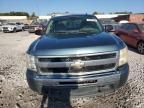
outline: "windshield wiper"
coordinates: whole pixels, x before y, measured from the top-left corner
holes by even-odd
[[[92,30],[79,30],[79,33],[91,34],[98,33],[96,31]]]
[[[52,33],[61,34],[75,34],[80,32],[78,31],[56,31],[58,32],[54,32]]]
[[[51,32],[55,34],[55,33],[58,34],[66,34],[68,32],[62,31],[55,31],[57,32]]]

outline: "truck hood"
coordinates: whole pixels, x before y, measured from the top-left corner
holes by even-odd
[[[90,53],[98,53],[105,52],[118,51],[121,47],[125,47],[123,46],[122,45],[120,39],[116,38],[116,36],[108,34],[103,32],[104,33],[89,35],[85,36],[80,35],[76,36],[76,35],[64,37],[56,36],[43,36],[34,42],[33,43],[30,47],[28,51],[29,54],[37,56],[46,56],[50,55],[54,56],[63,55],[83,54]]]

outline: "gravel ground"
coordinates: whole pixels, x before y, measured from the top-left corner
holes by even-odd
[[[39,95],[31,90],[29,88],[27,84],[25,75],[26,69],[26,58],[25,53],[30,43],[38,37],[33,34],[30,34],[25,31],[26,32],[9,33],[5,33],[5,34],[0,32],[0,108],[48,108],[46,107],[53,108],[67,108],[71,107],[76,108],[144,108],[144,55],[141,55],[137,53],[134,49],[130,48],[129,49],[129,58],[130,72],[127,84],[115,92],[106,96],[95,96],[79,98],[67,99],[63,99],[61,95],[61,100],[57,98],[49,98],[48,102],[47,96],[43,96]]]

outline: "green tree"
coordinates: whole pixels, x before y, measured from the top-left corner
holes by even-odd
[[[104,14],[104,12],[98,12],[96,11],[92,13],[93,15],[100,14]]]
[[[34,11],[28,19],[33,20],[38,18],[35,13]]]
[[[36,15],[34,11],[31,16],[32,17],[36,17]]]
[[[29,17],[29,13],[25,12],[18,12],[10,11],[12,12],[4,13],[0,13],[0,16],[25,16]]]
[[[99,13],[95,11],[96,12],[91,13],[94,15],[99,14]]]

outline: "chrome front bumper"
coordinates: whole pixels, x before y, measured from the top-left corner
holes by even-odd
[[[33,71],[29,70],[28,69],[26,74],[28,83],[31,89],[35,91],[44,94],[42,93],[46,93],[53,89],[62,90],[62,89],[67,90],[70,94],[72,96],[79,96],[90,95],[94,95],[104,93],[108,93],[114,91],[126,83],[128,76],[129,71],[129,67],[127,63],[123,66],[118,68],[117,71],[113,71],[107,72],[100,74],[91,74],[84,76],[80,77],[76,77],[59,75],[55,76],[56,75],[40,75]]]

